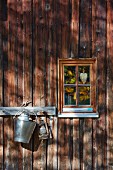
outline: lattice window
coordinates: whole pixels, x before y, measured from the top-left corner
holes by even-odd
[[[91,58],[89,59],[59,59],[59,103],[58,110],[60,114],[67,113],[92,113],[96,112],[97,109],[96,106],[96,67],[97,63],[95,58]]]

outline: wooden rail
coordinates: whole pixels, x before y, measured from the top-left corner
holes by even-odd
[[[44,112],[45,115],[53,116],[56,115],[56,107],[52,106],[54,107],[48,107],[50,106],[46,107],[0,107],[0,116],[8,116],[13,115],[11,116],[18,115],[22,112],[29,112],[30,115],[37,114],[37,116],[40,115],[41,112]]]

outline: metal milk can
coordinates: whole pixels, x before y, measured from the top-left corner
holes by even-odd
[[[29,143],[30,140],[34,130],[36,126],[36,122],[34,122],[30,120],[29,119],[29,115],[25,113],[22,113],[21,115],[14,119],[14,141],[19,142],[25,143]]]

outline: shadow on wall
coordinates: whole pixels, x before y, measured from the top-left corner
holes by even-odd
[[[43,140],[48,141],[49,141],[49,145],[53,144],[53,135],[51,130],[50,127],[48,127],[49,135],[48,139],[40,139],[39,136],[40,128],[39,130],[39,125],[37,124],[32,136],[31,137],[31,138],[28,144],[24,143],[21,143],[21,146],[24,148],[34,152],[37,151],[40,146],[40,145]],[[42,132],[42,136],[45,135],[47,134],[45,132],[43,135],[43,129]]]
[[[26,143],[21,143],[21,146],[24,148],[34,152],[35,151],[37,151],[40,145],[41,141],[39,138],[39,128],[37,124],[36,127],[30,141],[27,145]]]
[[[2,21],[6,21],[7,19],[7,15],[8,17],[7,12],[7,0],[1,0],[0,3],[0,20]]]

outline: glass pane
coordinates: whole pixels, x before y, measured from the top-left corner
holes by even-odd
[[[69,86],[65,86],[64,89],[64,105],[76,105],[76,87]]]
[[[90,84],[90,66],[80,66],[78,67],[79,73],[79,84]]]
[[[77,104],[82,105],[90,105],[90,86],[87,87],[85,86],[77,88],[79,89],[79,102],[78,100],[79,103]]]
[[[76,80],[76,77],[75,68],[76,70],[75,66],[64,66],[64,84],[75,84]]]

